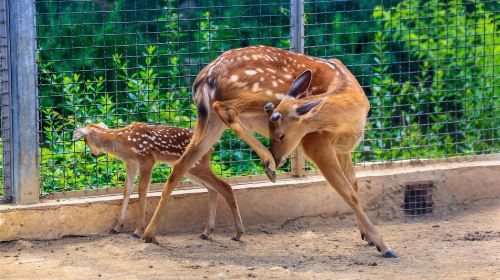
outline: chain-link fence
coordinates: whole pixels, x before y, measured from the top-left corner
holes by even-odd
[[[72,131],[88,122],[103,122],[112,127],[122,127],[134,121],[163,125],[192,126],[195,118],[191,97],[191,84],[201,68],[226,50],[253,45],[269,45],[324,58],[337,57],[351,70],[365,90],[372,107],[365,136],[353,156],[356,163],[442,158],[499,152],[499,101],[498,97],[499,79],[498,1],[395,0],[391,1],[272,0],[250,1],[231,1],[149,0],[143,1],[35,0],[38,108],[38,130],[40,179],[41,193],[120,186],[125,178],[124,166],[116,160],[106,156],[93,159],[84,143],[71,141]],[[241,176],[263,174],[261,164],[255,153],[232,133],[226,132],[213,153],[213,169],[222,176]],[[160,164],[154,171],[153,182],[164,182],[169,174],[168,166]],[[289,162],[280,172],[294,172],[294,166]],[[305,164],[307,171],[315,168],[310,164]]]

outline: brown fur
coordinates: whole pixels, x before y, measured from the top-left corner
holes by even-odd
[[[375,231],[360,208],[354,191],[355,177],[346,161],[352,150],[362,135],[369,106],[366,96],[354,77],[340,61],[333,59],[327,60],[294,53],[271,47],[257,46],[227,51],[201,70],[194,83],[193,90],[198,110],[198,118],[193,139],[183,155],[176,163],[165,187],[159,204],[144,236],[145,242],[154,242],[156,227],[159,215],[163,213],[167,199],[190,166],[217,141],[226,126],[232,130],[252,147],[261,159],[271,180],[275,180],[275,169],[301,142],[307,154],[321,169],[329,181],[356,212],[361,231],[366,236],[386,253],[389,249]],[[301,100],[285,95],[292,87],[295,78],[307,71],[312,71],[312,77],[308,89]],[[267,102],[285,117],[276,122],[270,122],[263,108]],[[253,131],[270,138],[272,153],[254,137]],[[313,101],[315,105],[309,107],[306,114],[299,116],[296,109]],[[333,159],[341,158],[340,162],[326,163],[317,148]],[[336,188],[338,183],[342,183],[342,188]],[[326,132],[323,139],[322,131]],[[341,171],[341,165],[346,167]]]
[[[124,223],[130,195],[132,192],[135,175],[138,171],[140,176],[138,189],[139,193],[140,209],[135,231],[133,235],[137,237],[143,233],[145,225],[145,201],[153,167],[156,162],[171,164],[178,160],[190,141],[193,134],[191,130],[179,127],[146,125],[142,123],[135,122],[121,129],[109,129],[101,124],[94,124],[75,130],[74,139],[82,137],[89,146],[92,154],[97,157],[101,152],[111,154],[118,158],[125,163],[127,170],[127,178],[125,182],[124,196],[118,220],[112,232],[116,233],[121,231]],[[230,185],[218,178],[211,170],[211,151],[208,151],[187,173],[187,177],[201,184],[207,188],[209,193],[209,214],[204,232],[201,237],[206,238],[213,232],[217,203],[217,193],[221,194],[230,207],[235,219],[236,231],[235,239],[239,239],[244,231],[237,203]]]

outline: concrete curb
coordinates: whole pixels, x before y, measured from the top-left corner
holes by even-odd
[[[404,185],[415,182],[432,182],[434,186],[433,196],[434,206],[433,213],[440,213],[452,210],[456,206],[466,204],[477,200],[500,197],[500,160],[495,159],[458,162],[428,162],[424,165],[412,163],[397,166],[392,168],[370,169],[357,172],[361,200],[364,208],[374,220],[381,219],[402,217],[401,203],[404,199]],[[121,194],[95,197],[75,198],[45,201],[34,205],[0,205],[0,241],[20,239],[55,239],[69,235],[86,235],[107,233],[113,226],[120,206]],[[251,225],[283,222],[305,216],[328,215],[338,215],[352,212],[349,208],[320,175],[312,177],[281,180],[274,184],[268,182],[234,185],[244,225]],[[208,201],[205,189],[192,189],[175,191],[160,222],[160,233],[168,232],[191,231],[195,234],[200,233],[208,211]],[[216,227],[225,227],[234,224],[227,205],[220,200]],[[127,217],[126,230],[133,230],[138,210],[137,196],[133,194]],[[148,194],[147,219],[150,219],[162,192],[152,192]]]

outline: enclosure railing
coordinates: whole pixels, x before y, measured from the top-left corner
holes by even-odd
[[[84,142],[71,140],[73,130],[90,122],[103,122],[112,127],[122,127],[136,120],[153,124],[192,127],[196,115],[191,99],[191,85],[199,70],[226,50],[253,45],[268,45],[319,57],[340,59],[360,81],[372,106],[364,139],[354,153],[354,161],[358,164],[377,162],[456,157],[499,152],[499,76],[498,3],[494,1],[394,0],[390,1],[298,0],[223,1],[157,0],[134,1],[48,0],[0,0],[0,37],[3,169],[2,202],[12,199],[17,203],[35,203],[42,196],[56,192],[110,188],[121,185],[125,177],[124,166],[111,157],[91,158]],[[213,169],[222,177],[263,175],[259,157],[244,143],[228,130],[213,152]],[[282,176],[304,176],[315,169],[298,149],[280,171]],[[170,168],[159,164],[154,172],[153,183],[165,182]],[[266,145],[268,139],[260,138]]]

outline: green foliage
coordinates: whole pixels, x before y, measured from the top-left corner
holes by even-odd
[[[264,4],[255,10],[254,1],[239,1],[237,6],[213,7],[219,1],[201,1],[196,8],[181,7],[178,0],[160,1],[131,1],[37,2],[39,91],[42,188],[43,193],[58,191],[120,186],[125,177],[124,165],[108,156],[91,157],[83,141],[70,141],[73,130],[84,125],[86,121],[103,122],[112,127],[120,127],[135,121],[191,127],[195,119],[190,87],[199,70],[225,50],[250,45],[264,44],[284,48],[289,48],[289,1],[260,1]],[[497,31],[492,10],[480,3],[472,5],[466,1],[405,0],[391,6],[382,1],[383,5],[377,6],[371,1],[353,1],[352,11],[342,12],[346,4],[334,1],[306,4],[306,50],[308,54],[325,57],[337,56],[353,71],[367,91],[372,108],[365,139],[355,155],[357,160],[373,161],[416,158],[433,158],[453,155],[495,152],[499,147],[494,141],[499,138],[496,121],[499,105],[494,90],[500,85],[494,74],[498,72],[500,46],[494,41]],[[262,174],[260,161],[254,152],[231,132],[226,132],[213,153],[214,171],[224,176]],[[165,165],[158,165],[153,174],[153,182],[165,182],[170,169]]]
[[[498,149],[498,143],[493,143],[499,136],[494,124],[496,103],[494,89],[500,85],[494,79],[494,67],[498,67],[500,60],[494,53],[500,51],[500,46],[494,44],[494,34],[498,31],[493,19],[493,12],[486,11],[481,3],[476,4],[473,12],[468,12],[464,1],[447,1],[429,0],[424,2],[417,0],[406,0],[386,10],[381,5],[374,9],[373,16],[383,27],[375,36],[373,46],[374,58],[372,95],[370,101],[372,105],[370,127],[366,134],[366,138],[370,144],[365,144],[361,159],[366,160],[381,160],[419,158],[431,158],[488,152]],[[411,61],[402,71],[401,62]],[[418,13],[426,18],[417,17]]]

